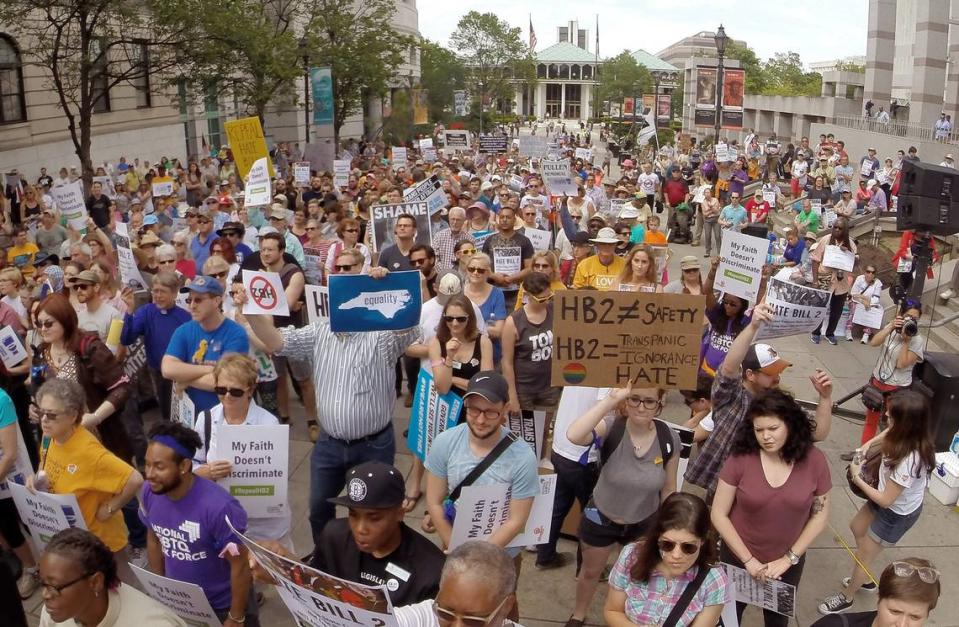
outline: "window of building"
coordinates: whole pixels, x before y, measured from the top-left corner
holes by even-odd
[[[26,119],[24,87],[21,58],[13,40],[0,33],[0,124],[25,121]]]
[[[576,64],[571,66],[570,77],[573,80],[579,80],[581,77],[580,70],[580,66]]]
[[[569,42],[569,27],[559,27],[559,42]]]
[[[587,49],[587,31],[584,29],[579,29],[578,32],[577,42],[577,46],[583,49]]]
[[[136,96],[136,106],[139,108],[148,108],[152,106],[150,87],[150,68],[149,49],[146,42],[142,41],[136,41],[131,46],[131,70],[133,73],[131,82],[135,90]]]
[[[584,65],[582,69],[582,75],[583,79],[587,79],[588,80],[593,78],[593,73],[592,66],[588,65]]]
[[[570,75],[569,66],[565,64],[561,64],[559,68],[559,79],[569,79]]]
[[[546,78],[547,74],[546,65],[544,64],[538,64],[537,67],[537,78]]]
[[[91,96],[93,103],[92,108],[94,113],[110,112],[109,84],[107,52],[102,39],[93,39],[90,44],[90,53],[92,65],[91,72],[92,87]]]
[[[548,68],[548,78],[554,79],[558,77],[558,66],[555,64],[550,64]]]
[[[179,114],[185,117],[188,113],[188,105],[187,84],[186,79],[181,76],[176,80],[177,92],[177,98]]]

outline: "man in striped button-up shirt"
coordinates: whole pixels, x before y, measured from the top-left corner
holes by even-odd
[[[271,353],[312,363],[316,395],[317,415],[322,432],[315,444],[311,459],[310,520],[315,545],[327,521],[335,516],[335,508],[326,500],[338,495],[344,486],[346,471],[366,461],[378,461],[393,465],[395,450],[395,440],[392,425],[392,412],[395,399],[395,363],[417,336],[418,327],[402,330],[359,333],[332,333],[328,321],[320,321],[302,328],[286,327],[278,330],[273,325],[271,316],[249,315],[248,319],[255,333]],[[369,274],[375,278],[382,278],[388,273],[384,268],[374,267]]]

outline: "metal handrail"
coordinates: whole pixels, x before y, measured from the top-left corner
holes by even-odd
[[[931,125],[923,125],[892,120],[884,124],[874,119],[860,116],[840,115],[829,119],[833,124],[847,128],[862,130],[930,142],[936,141],[949,144],[959,144],[959,131],[950,132],[945,141],[935,139],[935,131]]]

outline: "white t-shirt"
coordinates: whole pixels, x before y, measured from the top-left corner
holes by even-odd
[[[907,515],[912,513],[922,505],[924,494],[928,480],[928,470],[919,459],[918,451],[913,451],[892,469],[888,468],[885,457],[881,465],[878,488],[880,492],[884,491],[887,481],[891,480],[904,488],[901,493],[888,509],[900,515]]]
[[[420,337],[417,342],[426,345],[435,337],[437,328],[441,321],[442,313],[444,307],[435,297],[423,303],[421,308],[420,329]],[[477,322],[477,329],[480,334],[486,334],[487,330],[487,324],[483,317],[482,313],[476,304],[472,303],[474,311],[474,315]],[[427,370],[428,372],[432,372],[429,357],[421,358],[421,367]]]
[[[644,173],[639,175],[637,180],[638,186],[642,194],[649,195],[655,194],[656,188],[659,183],[659,177],[653,173],[648,174]]]
[[[102,303],[96,312],[91,313],[87,307],[77,311],[78,323],[79,328],[86,331],[96,332],[102,341],[106,342],[112,320],[116,318],[121,318],[120,313],[112,306],[106,303]]]
[[[586,451],[589,450],[588,461],[593,462],[597,461],[599,456],[599,448],[576,445],[570,442],[567,436],[567,430],[572,423],[596,404],[599,399],[605,397],[608,393],[609,388],[601,388],[574,386],[564,387],[557,410],[553,437],[552,450],[557,454],[571,461],[578,462]]]
[[[708,433],[713,433],[715,426],[712,414],[712,410],[708,414],[703,417],[699,423],[699,427]]]
[[[872,375],[881,382],[899,387],[906,387],[912,384],[913,365],[903,368],[896,368],[896,362],[904,342],[908,339],[908,349],[919,357],[916,363],[921,363],[924,358],[924,346],[925,342],[921,335],[916,335],[911,338],[907,338],[898,332],[894,331],[889,334],[883,345],[879,358]]]
[[[27,318],[27,312],[20,296],[8,296],[10,295],[1,297],[0,301],[12,308],[20,318]]]
[[[394,614],[398,627],[439,627],[439,623],[433,608],[433,600],[426,600],[415,604],[394,608]],[[502,623],[504,627],[523,627],[522,625],[505,619]]]

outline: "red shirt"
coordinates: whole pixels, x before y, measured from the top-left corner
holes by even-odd
[[[754,198],[750,198],[745,204],[745,208],[749,217],[749,221],[755,223],[761,223],[766,221],[770,208],[768,203],[764,201],[757,202]]]
[[[669,205],[674,207],[684,202],[688,191],[688,187],[685,181],[681,179],[677,180],[670,177],[663,185],[663,192]]]

